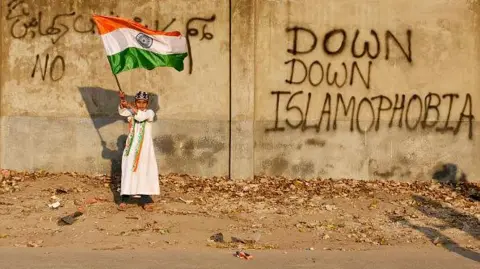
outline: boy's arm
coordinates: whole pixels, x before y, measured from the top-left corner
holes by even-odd
[[[119,92],[120,102],[120,103],[118,107],[118,111],[121,116],[123,116],[128,117],[133,115],[132,111],[129,109],[129,105],[125,98],[125,94],[121,91]]]
[[[132,116],[132,112],[127,108],[123,106],[122,105],[121,103],[118,107],[118,111],[121,116],[127,117]]]
[[[135,114],[134,119],[137,121],[142,122],[146,120],[150,122],[152,122],[154,118],[155,114],[156,113],[152,112],[154,111],[149,109],[145,111],[140,111],[140,110]]]

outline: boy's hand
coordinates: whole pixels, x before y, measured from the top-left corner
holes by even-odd
[[[121,100],[125,100],[125,93],[122,91],[119,92],[119,97]]]
[[[127,101],[125,100],[121,100],[120,104],[122,108],[128,108],[129,105]]]

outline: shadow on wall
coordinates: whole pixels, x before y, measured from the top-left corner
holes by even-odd
[[[440,164],[435,167],[433,173],[432,178],[441,184],[448,187],[452,188],[453,190],[467,198],[478,201],[480,201],[480,188],[475,184],[468,182],[466,174],[459,169],[457,165],[450,163]]]
[[[126,121],[126,119],[118,114],[118,105],[119,103],[118,90],[111,90],[98,87],[78,87],[90,117],[99,137],[102,147],[102,158],[111,161],[110,175],[112,181],[110,185],[112,193],[116,202],[118,202],[120,197],[117,189],[120,183],[121,173],[121,159],[127,136],[126,134],[120,134],[116,140],[116,149],[110,149],[99,131],[101,128],[118,121]],[[154,94],[150,94],[150,101],[149,108],[153,110],[157,113],[159,109],[158,100],[158,95]],[[133,95],[126,95],[127,101],[131,103],[135,100]],[[158,119],[155,117],[154,122]]]

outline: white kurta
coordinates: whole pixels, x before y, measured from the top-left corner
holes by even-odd
[[[138,111],[134,117],[128,108],[117,107],[120,115],[128,118],[130,128],[122,158],[121,194],[122,195],[160,195],[160,190],[158,174],[158,169],[154,149],[152,134],[152,123],[155,115],[154,111],[149,109],[145,111]]]

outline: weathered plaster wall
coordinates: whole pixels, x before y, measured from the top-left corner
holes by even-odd
[[[9,0],[2,4],[2,74],[0,82],[1,121],[0,166],[14,169],[44,169],[56,171],[71,170],[96,173],[118,167],[126,126],[116,114],[116,84],[108,66],[99,36],[94,33],[89,17],[92,13],[114,14],[139,20],[153,28],[182,31],[189,39],[191,50],[184,73],[162,68],[151,71],[138,70],[122,73],[118,76],[123,89],[130,95],[141,89],[154,93],[158,119],[155,124],[155,143],[161,172],[190,173],[207,176],[228,174],[230,150],[232,176],[236,178],[261,174],[303,177],[418,179],[430,178],[434,168],[443,163],[454,163],[472,180],[477,180],[480,170],[476,157],[480,152],[478,143],[479,87],[480,2],[472,0],[450,1],[445,0],[427,1],[399,0],[382,1],[320,0],[279,0],[273,1],[231,0],[199,1],[103,1],[97,5],[95,1]]]
[[[432,168],[447,161],[458,165],[474,181],[479,174],[477,155],[479,151],[478,139],[479,91],[479,3],[471,1],[352,1],[344,0],[330,1],[307,0],[303,1],[256,1],[255,84],[255,171],[259,173],[302,176],[409,179],[431,177]],[[349,109],[346,118],[343,109]]]
[[[153,105],[159,108],[157,112],[158,119],[155,124],[155,142],[161,171],[165,173],[176,171],[205,175],[228,173],[228,129],[229,79],[228,75],[229,59],[229,17],[228,0],[182,1],[10,1],[2,2],[3,63],[2,98],[2,128],[4,149],[2,166],[14,169],[74,170],[92,172],[109,170],[112,160],[120,157],[116,140],[123,140],[127,125],[116,116],[117,86],[108,65],[101,40],[89,19],[92,14],[112,14],[139,19],[150,27],[169,30],[180,30],[184,35],[189,27],[190,58],[186,60],[186,70],[180,73],[172,69],[163,68],[148,72],[142,69],[117,75],[124,91],[130,95],[142,90],[151,92],[159,96]],[[106,142],[105,147],[101,144],[102,139]]]

